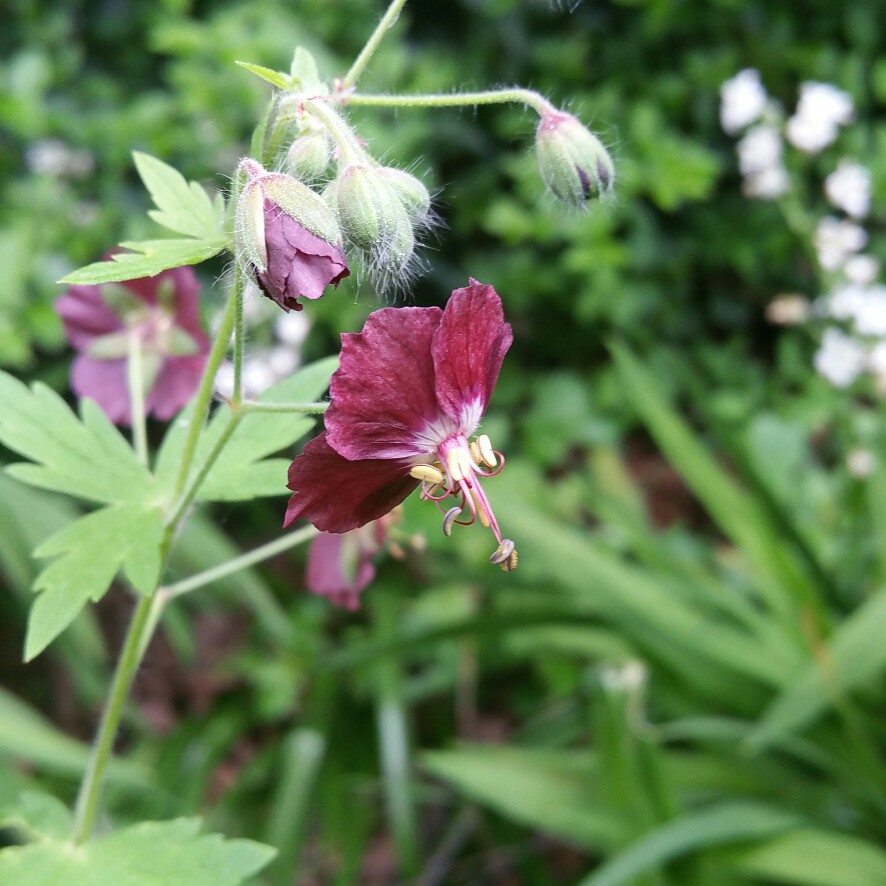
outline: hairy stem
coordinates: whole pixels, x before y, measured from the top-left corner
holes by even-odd
[[[352,87],[368,63],[389,28],[393,26],[407,0],[393,0],[365,45],[341,82],[341,89],[347,89]]]
[[[242,401],[239,405],[239,411],[243,413],[284,413],[307,414],[324,414],[331,404],[327,402],[273,402],[251,401]]]
[[[532,108],[541,116],[552,113],[557,113],[557,109],[542,95],[532,90],[520,88],[461,93],[448,93],[417,95],[372,95],[356,93],[341,96],[341,101],[345,104],[380,107],[456,107],[506,103],[520,103]]]
[[[103,777],[110,757],[125,703],[144,649],[152,601],[150,597],[141,596],[138,601],[117,663],[108,697],[76,803],[72,838],[75,843],[81,843],[88,839],[93,829]]]
[[[352,131],[337,113],[323,99],[308,99],[304,101],[304,110],[312,114],[320,120],[332,136],[344,160],[348,163],[362,164],[368,162],[365,152],[359,144]]]

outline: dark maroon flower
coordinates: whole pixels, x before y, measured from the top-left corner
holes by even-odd
[[[78,396],[93,399],[115,424],[131,424],[131,409],[128,378],[128,356],[133,343],[137,344],[142,362],[146,412],[166,421],[186,404],[199,386],[210,343],[201,327],[199,313],[199,284],[191,267],[178,267],[150,277],[112,284],[71,286],[56,302],[56,308],[63,322],[67,338],[78,353],[73,362],[70,385]]]
[[[303,516],[323,531],[344,533],[387,514],[420,484],[423,498],[433,500],[444,513],[443,529],[448,535],[454,523],[472,523],[477,519],[492,530],[498,545],[490,560],[509,570],[517,564],[514,543],[503,537],[480,480],[498,474],[504,461],[485,435],[472,440],[493,391],[504,356],[512,341],[511,327],[504,321],[501,301],[493,287],[471,280],[468,287],[454,291],[445,309],[412,307],[382,309],[369,316],[360,334],[343,334],[340,366],[332,378],[330,388],[332,402],[324,417],[325,431],[308,443],[290,467],[288,487],[295,493],[290,499],[284,526]]]
[[[386,517],[342,534],[322,532],[313,540],[309,549],[306,576],[306,587],[312,593],[327,597],[334,605],[353,611],[359,608],[359,595],[371,582],[375,576],[373,557],[383,546],[387,532]]]
[[[333,213],[320,196],[298,180],[281,173],[268,173],[254,160],[244,159],[239,170],[250,177],[239,197],[235,233],[237,251],[246,273],[266,295],[286,311],[302,309],[299,298],[319,299],[329,284],[336,285],[350,273],[342,247],[339,229]]]

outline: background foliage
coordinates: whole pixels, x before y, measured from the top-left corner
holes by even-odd
[[[833,82],[853,95],[858,120],[837,146],[794,172],[814,182],[846,151],[870,164],[875,182],[872,252],[880,256],[886,170],[886,63],[877,5],[861,0],[791,4],[698,0],[564,3],[426,1],[407,9],[365,76],[365,91],[445,91],[517,83],[534,87],[596,127],[613,151],[620,176],[616,204],[573,215],[548,201],[534,168],[531,115],[516,108],[389,112],[355,108],[351,118],[375,150],[425,176],[446,223],[413,296],[417,304],[439,303],[469,275],[496,284],[517,335],[485,427],[510,460],[493,493],[504,528],[520,543],[521,568],[507,577],[485,566],[485,539],[468,532],[443,543],[434,513],[408,506],[404,528],[428,533],[428,553],[384,564],[357,617],[302,594],[302,554],[232,577],[172,609],[139,679],[110,799],[115,823],[203,814],[214,830],[279,846],[267,883],[446,882],[717,884],[768,882],[849,886],[886,883],[883,744],[886,545],[886,471],[860,480],[846,470],[846,454],[859,446],[883,455],[883,413],[875,391],[838,392],[812,373],[810,333],[767,325],[763,308],[780,291],[817,293],[814,266],[773,205],[742,198],[732,147],[717,121],[719,84],[744,66],[758,67],[769,90],[790,109],[803,79]],[[212,188],[223,189],[263,105],[267,87],[234,65],[238,58],[285,70],[297,43],[311,49],[326,72],[343,72],[384,8],[376,1],[107,3],[20,2],[0,33],[0,364],[66,392],[68,357],[52,305],[61,275],[100,256],[113,242],[150,236],[131,150],[150,152]],[[82,616],[51,650],[26,667],[19,664],[36,544],[73,519],[71,505],[3,478],[0,496],[0,685],[0,809],[24,787],[72,797],[129,603],[121,592]],[[176,565],[183,576],[278,534],[283,497],[244,505],[220,504],[190,525]],[[378,304],[366,282],[352,281],[308,309],[316,324],[304,357],[323,357]],[[214,311],[210,286],[224,267],[201,265],[207,317]]]

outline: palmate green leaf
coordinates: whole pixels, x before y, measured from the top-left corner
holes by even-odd
[[[115,253],[109,260],[90,264],[62,278],[59,283],[86,285],[119,282],[153,276],[165,270],[180,266],[198,264],[216,255],[228,247],[226,236],[208,240],[185,238],[142,241],[130,241],[119,244],[132,252]]]
[[[31,460],[34,464],[16,464],[6,470],[17,479],[31,485],[102,503],[149,498],[153,488],[153,480],[147,468],[141,464],[124,438],[92,401],[84,400],[81,406],[82,421],[78,419],[61,397],[45,385],[36,382],[30,389],[9,374],[0,372],[0,443]]]
[[[451,784],[461,792],[506,817],[584,847],[599,851],[614,848],[632,832],[633,825],[621,818],[619,812],[609,807],[601,793],[595,761],[587,752],[556,751],[500,746],[466,746],[455,750],[427,752],[419,759],[424,769]]]
[[[0,850],[0,883],[27,886],[158,886],[237,886],[270,863],[276,849],[250,840],[228,840],[217,834],[199,834],[199,820],[183,818],[164,822],[146,822],[96,838],[85,844],[75,847],[67,841],[50,839]]]
[[[202,186],[195,182],[188,182],[177,170],[155,157],[135,151],[133,157],[138,172],[157,208],[148,212],[149,216],[159,224],[175,232],[200,240],[210,240],[225,239],[223,208],[221,214]]]
[[[289,459],[265,457],[289,446],[312,429],[318,417],[293,413],[252,413],[245,416],[225,446],[220,457],[208,474],[198,494],[201,500],[234,501],[256,497],[288,494],[286,482]],[[295,374],[266,390],[258,398],[263,402],[313,402],[327,389],[330,377],[337,365],[337,358],[331,357],[308,365]],[[187,429],[187,414],[182,421],[177,422],[170,429],[158,455],[156,473],[162,482],[172,482]],[[230,418],[230,409],[223,405],[216,412],[201,438],[194,464],[197,472],[221,436]]]
[[[795,828],[803,822],[796,814],[762,804],[742,801],[721,803],[715,806],[669,822],[656,828],[605,863],[590,876],[581,881],[579,886],[616,886],[636,882],[636,878],[674,859],[709,848],[764,838]]]
[[[764,714],[759,724],[749,737],[748,743],[756,749],[780,740],[787,734],[803,727],[819,716],[845,693],[882,673],[886,667],[886,590],[882,590],[870,598],[837,628],[816,660],[811,660],[800,676],[783,691]]]
[[[886,881],[886,852],[876,845],[853,836],[832,831],[808,828],[790,832],[744,850],[737,850],[728,857],[731,865],[744,874],[774,882],[804,886],[882,886]]]
[[[87,265],[62,278],[60,284],[91,285],[150,277],[170,268],[201,263],[227,248],[230,240],[225,230],[225,205],[222,199],[212,200],[200,184],[188,181],[174,168],[154,157],[140,152],[133,152],[136,167],[156,206],[147,213],[154,221],[172,231],[186,237],[123,242],[119,245],[128,252],[115,253],[107,260]]]
[[[96,601],[102,597],[121,568],[132,585],[142,593],[152,593],[159,578],[160,562],[159,549],[163,528],[163,517],[160,510],[143,504],[124,503],[106,507],[82,517],[48,539],[34,552],[37,557],[57,557],[36,577],[34,589],[41,593],[30,610],[24,658],[30,660],[38,654],[69,625],[89,600]]]
[[[15,831],[27,841],[48,837],[64,840],[71,832],[72,816],[67,806],[55,797],[38,791],[23,791],[13,799],[0,803],[0,828],[8,828]]]

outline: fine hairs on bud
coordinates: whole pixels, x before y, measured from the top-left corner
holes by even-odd
[[[577,207],[584,207],[590,200],[607,196],[614,188],[615,170],[611,157],[601,141],[573,116],[564,112],[552,111],[543,115],[539,123],[536,134],[536,150],[540,174],[548,189],[561,201]]]

